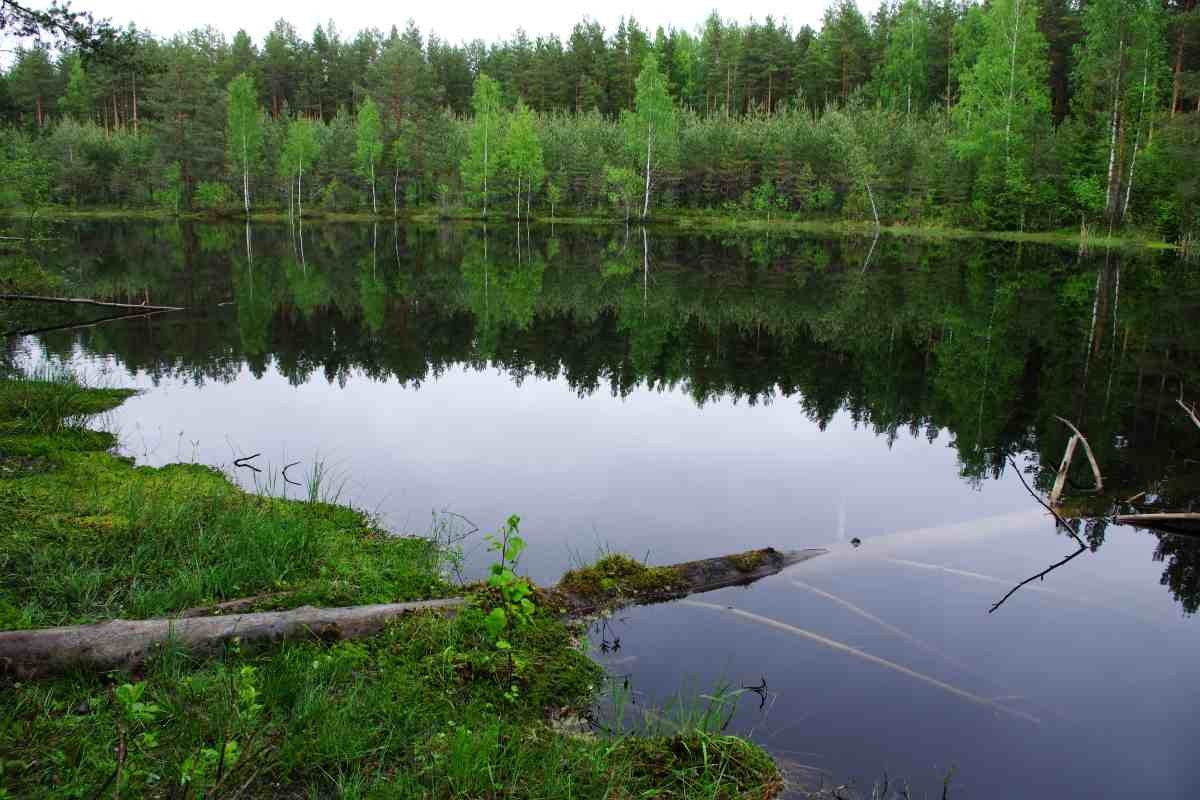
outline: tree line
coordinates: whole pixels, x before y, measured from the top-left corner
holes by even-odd
[[[567,213],[625,217],[667,216],[699,210],[731,215],[786,216],[1012,229],[1134,226],[1170,238],[1194,236],[1200,187],[1200,17],[1195,0],[903,0],[884,3],[868,20],[851,0],[833,0],[818,30],[767,20],[738,25],[713,14],[697,31],[658,28],[653,34],[628,17],[612,32],[585,18],[566,40],[517,33],[505,42],[453,45],[414,26],[342,36],[331,22],[304,38],[282,19],[260,44],[241,31],[230,40],[209,27],[162,40],[133,27],[112,34],[104,48],[24,46],[0,78],[0,118],[8,203],[215,210],[390,211],[419,207],[523,217]]]

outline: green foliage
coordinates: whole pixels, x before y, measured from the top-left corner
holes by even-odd
[[[958,134],[955,145],[958,156],[973,163],[980,173],[974,194],[974,205],[981,217],[990,223],[998,214],[1003,226],[1023,225],[1023,209],[1032,196],[1032,159],[1034,142],[1049,126],[1048,64],[1046,40],[1037,28],[1039,9],[1035,0],[996,0],[985,8],[980,19],[982,41],[975,62],[960,78],[962,96],[954,111]]]
[[[232,203],[232,195],[227,184],[205,181],[198,184],[193,197],[193,203],[199,209],[207,211],[228,211]]]
[[[484,624],[489,636],[495,640],[498,649],[509,650],[512,646],[504,637],[507,631],[521,630],[530,624],[535,608],[532,598],[533,589],[529,581],[515,575],[516,564],[527,545],[519,535],[520,516],[511,515],[498,535],[487,535],[489,550],[497,553],[497,562],[491,566],[487,585],[499,593],[500,604],[493,608],[484,619]]]
[[[468,135],[469,149],[461,165],[462,180],[472,196],[480,199],[485,212],[488,204],[489,180],[496,172],[497,164],[495,153],[498,137],[497,125],[500,113],[500,89],[498,84],[483,72],[476,79],[471,103],[474,111],[474,117]]]
[[[567,40],[529,41],[523,34],[482,47],[452,46],[411,26],[386,37],[365,31],[350,40],[323,26],[306,39],[281,20],[258,51],[244,32],[229,43],[210,28],[159,40],[133,31],[122,37],[123,70],[40,46],[17,49],[0,82],[0,128],[6,162],[23,136],[29,145],[13,169],[36,180],[5,179],[0,202],[9,205],[187,209],[199,182],[240,184],[244,207],[268,212],[325,201],[341,212],[362,206],[344,198],[346,188],[370,184],[372,211],[378,212],[379,171],[387,160],[394,208],[434,204],[444,217],[512,197],[518,215],[544,199],[554,215],[626,214],[624,201],[612,202],[604,170],[613,164],[641,176],[641,216],[656,206],[675,217],[693,210],[755,211],[751,195],[770,180],[792,210],[832,220],[893,222],[1008,230],[1055,230],[1102,213],[1115,227],[1126,219],[1170,237],[1194,225],[1196,202],[1186,141],[1197,99],[1195,13],[1184,3],[1120,0],[1077,3],[1016,0],[963,4],[901,0],[866,18],[851,0],[830,3],[817,31],[768,19],[741,24],[711,14],[699,32],[667,28],[652,35],[630,17],[610,31],[583,21]],[[1102,212],[1086,190],[1098,178],[1105,186]],[[555,196],[541,195],[547,169],[556,176]]]
[[[376,169],[384,151],[383,130],[378,107],[372,99],[367,97],[360,107],[357,115],[356,138],[356,161],[361,175],[368,179],[371,189],[373,211],[378,211],[375,195],[375,181]]]
[[[262,115],[257,104],[257,91],[252,77],[242,72],[231,81],[227,89],[227,149],[230,160],[236,165],[243,178],[245,211],[250,213],[249,175],[260,159],[263,144]]]

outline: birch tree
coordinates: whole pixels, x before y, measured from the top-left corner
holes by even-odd
[[[627,143],[637,155],[644,182],[643,219],[648,216],[654,170],[665,163],[674,152],[676,132],[676,113],[667,85],[666,79],[659,69],[654,53],[648,53],[636,82],[635,107],[634,112],[623,114]]]
[[[1085,37],[1076,48],[1075,80],[1077,87],[1073,112],[1090,123],[1089,130],[1104,135],[1095,137],[1093,170],[1103,170],[1104,214],[1110,226],[1121,225],[1132,191],[1136,159],[1147,138],[1151,115],[1159,96],[1165,64],[1164,41],[1165,16],[1162,7],[1156,0],[1094,0],[1085,7],[1082,20]]]
[[[320,152],[320,143],[316,124],[305,118],[299,118],[292,121],[289,125],[282,158],[280,162],[282,171],[289,180],[294,178],[296,214],[302,215],[303,177],[305,166],[310,169]]]
[[[489,192],[488,182],[496,169],[496,160],[493,154],[498,139],[497,132],[500,114],[500,85],[484,73],[480,73],[476,80],[472,103],[474,118],[469,134],[469,150],[461,168],[464,181],[468,186],[482,195],[483,211],[486,217]]]
[[[382,156],[384,147],[383,143],[382,124],[378,107],[372,99],[367,97],[361,105],[357,114],[356,137],[356,158],[359,170],[370,182],[372,207],[374,213],[378,214],[376,191],[376,168]]]
[[[898,11],[884,55],[883,72],[880,90],[881,98],[892,107],[903,107],[909,116],[913,110],[923,111],[928,101],[928,50],[929,18],[925,8],[919,0],[904,0]]]
[[[253,78],[242,72],[230,82],[227,89],[227,148],[230,159],[241,171],[245,214],[250,215],[250,204],[249,176],[252,167],[260,158],[263,140],[261,114],[256,101],[257,93]]]
[[[980,170],[979,188],[988,195],[1003,192],[1010,202],[1022,203],[1032,189],[1026,171],[1032,143],[1039,130],[1048,130],[1050,121],[1047,44],[1037,27],[1038,6],[1035,0],[994,0],[981,14],[980,47],[976,61],[960,77],[961,100],[955,110],[957,134],[954,144],[958,157],[975,160]],[[981,204],[989,203],[989,196],[979,198]]]
[[[545,174],[542,147],[534,123],[533,112],[519,99],[508,125],[503,142],[503,161],[515,184],[516,204],[516,216],[520,219],[521,211],[522,190],[524,187],[528,216],[532,193],[540,186]]]

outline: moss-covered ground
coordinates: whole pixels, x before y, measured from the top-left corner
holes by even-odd
[[[587,718],[605,678],[580,641],[581,633],[540,608],[500,646],[485,624],[489,595],[481,592],[467,609],[453,616],[415,615],[398,620],[376,637],[344,642],[295,642],[253,653],[231,644],[220,658],[200,661],[167,647],[137,674],[78,674],[25,684],[0,675],[0,798],[98,797],[647,798],[760,798],[775,795],[782,785],[771,759],[755,745],[701,726],[685,726],[672,736],[594,735],[579,721]],[[191,465],[142,469],[112,454],[113,438],[94,429],[96,417],[124,400],[126,391],[86,389],[64,374],[0,377],[0,631],[106,619],[160,616],[228,599],[270,593],[270,605],[353,604],[444,596],[458,591],[443,580],[440,553],[430,541],[390,536],[347,507],[246,494],[213,469]],[[621,583],[662,578],[639,571],[635,578],[611,561],[601,572]]]

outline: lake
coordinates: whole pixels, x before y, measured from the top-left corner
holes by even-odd
[[[677,698],[693,709],[725,688],[760,687],[738,697],[727,728],[767,746],[797,785],[910,781],[916,794],[937,796],[950,773],[951,797],[1199,797],[1200,688],[1191,685],[1200,655],[1200,540],[1109,524],[1107,516],[1140,503],[1189,511],[1200,494],[1200,433],[1176,400],[1200,401],[1200,267],[1157,252],[1086,252],[978,240],[711,235],[674,229],[320,224],[265,226],[91,222],[60,225],[63,246],[42,256],[76,295],[186,309],[79,327],[111,309],[4,305],[0,321],[8,331],[60,328],[7,337],[6,359],[70,361],[93,383],[146,389],[102,421],[141,464],[196,461],[229,470],[247,487],[304,497],[315,468],[322,478],[315,492],[374,512],[396,532],[427,533],[434,521],[493,530],[514,513],[530,546],[521,567],[541,583],[608,550],[663,564],[767,546],[831,551],[754,585],[626,611],[593,626],[590,647],[632,699],[623,724],[670,717]],[[1071,432],[1059,415],[1085,432],[1105,478],[1098,495],[1085,458],[1074,458],[1063,507],[1087,548],[988,613],[1012,587],[1080,549],[1021,484],[1049,493]],[[478,576],[490,557],[479,533],[464,542],[464,570]],[[233,462],[255,454],[256,473]]]

